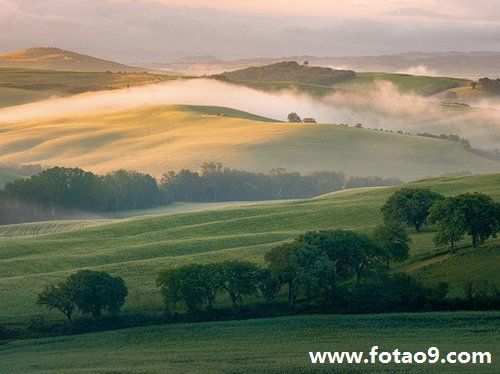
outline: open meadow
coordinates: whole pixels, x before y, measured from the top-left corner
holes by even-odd
[[[207,106],[169,106],[149,107],[118,111],[104,111],[3,123],[0,141],[0,164],[36,164],[81,167],[101,174],[120,167],[149,173],[157,177],[168,171],[186,168],[197,170],[205,161],[218,161],[230,167],[251,171],[266,172],[277,166],[293,171],[308,172],[315,170],[327,170],[342,171],[351,176],[374,176],[398,178],[405,181],[448,173],[488,173],[500,171],[500,163],[476,155],[468,151],[458,142],[328,124],[299,124],[279,122],[232,109]]]
[[[350,229],[368,233],[381,222],[380,206],[399,187],[345,190],[309,200],[254,205],[189,213],[147,217],[135,217],[118,221],[95,223],[55,223],[64,226],[55,234],[53,226],[47,223],[29,225],[32,235],[25,236],[26,225],[9,225],[3,238],[0,230],[0,293],[2,300],[1,321],[22,322],[41,312],[50,320],[63,318],[56,311],[48,311],[35,305],[36,296],[47,283],[61,279],[81,268],[99,269],[123,277],[131,291],[124,309],[130,311],[145,310],[156,314],[162,307],[161,297],[155,285],[155,278],[160,270],[190,263],[206,263],[233,259],[262,263],[264,254],[278,243],[289,240],[308,230],[331,229]],[[450,284],[451,296],[462,296],[464,280],[477,282],[490,279],[498,273],[499,239],[489,239],[484,248],[463,250],[455,257],[442,256],[445,247],[436,249],[432,240],[433,232],[412,233],[410,258],[406,264],[408,272],[432,283],[444,277]],[[426,187],[447,195],[478,191],[500,200],[500,173],[482,176],[433,178],[410,184],[410,186]],[[442,268],[448,269],[445,274],[440,274]],[[465,239],[461,246],[470,245]],[[17,226],[19,235],[15,235]]]
[[[0,374],[225,373],[229,374],[372,373],[500,373],[500,7],[492,1],[356,0],[233,1],[221,0],[0,0]]]
[[[311,315],[292,317],[226,322],[197,323],[137,328],[108,332],[56,338],[21,341],[0,345],[0,371],[8,373],[74,372],[83,373],[183,373],[254,373],[353,372],[393,372],[408,373],[421,372],[444,373],[473,372],[496,373],[499,368],[498,359],[491,365],[457,365],[445,364],[409,365],[333,365],[329,364],[313,366],[309,361],[308,351],[369,351],[372,345],[378,345],[381,351],[425,351],[431,346],[439,348],[442,358],[448,351],[488,351],[494,354],[499,353],[498,336],[498,312],[435,312],[437,313],[333,316]]]

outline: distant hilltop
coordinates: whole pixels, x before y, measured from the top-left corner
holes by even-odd
[[[61,71],[83,71],[87,72],[104,71],[140,72],[146,70],[141,68],[126,65],[115,62],[102,59],[54,47],[36,47],[23,50],[10,52],[5,54],[0,54],[0,68],[26,68]]]
[[[351,70],[338,70],[327,67],[309,66],[308,60],[301,64],[294,61],[285,61],[263,66],[255,66],[212,76],[217,79],[228,81],[275,82],[295,82],[308,84],[329,85],[353,79],[355,78],[355,72]]]

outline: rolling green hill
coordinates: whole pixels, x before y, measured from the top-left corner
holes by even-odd
[[[158,74],[150,74],[142,72],[132,73],[134,72],[121,73],[103,72],[79,72],[65,71],[43,70],[20,68],[3,68],[0,62],[0,108],[43,100],[53,97],[63,97],[84,92],[116,89],[148,84],[157,83],[166,80],[176,78],[170,76]]]
[[[315,170],[328,170],[343,171],[349,175],[397,178],[407,181],[425,177],[457,172],[486,173],[500,171],[500,163],[470,153],[459,143],[450,141],[327,124],[298,124],[278,122],[227,108],[195,106],[170,106],[142,107],[134,110],[99,112],[53,118],[44,118],[1,124],[4,131],[0,140],[0,164],[40,164],[50,166],[77,166],[100,173],[124,167],[150,173],[158,177],[170,170],[185,168],[196,170],[206,161],[221,161],[225,166],[257,172],[266,172],[277,166],[306,173]]]
[[[324,372],[388,372],[412,373],[423,372],[498,372],[498,312],[467,312],[439,313],[373,315],[363,316],[307,316],[224,322],[199,323],[149,327],[63,337],[13,342],[0,346],[0,371],[6,373],[75,372],[124,373],[285,373]],[[381,351],[427,351],[430,346],[438,347],[442,358],[448,351],[493,352],[493,365],[453,365],[449,364],[417,365],[324,365],[312,366],[308,359],[308,351],[357,351],[368,352],[373,345],[378,345]]]
[[[58,48],[48,47],[39,47],[23,50],[10,52],[5,54],[0,54],[0,67],[40,69],[44,70],[100,72],[109,71],[120,72],[141,72],[146,70],[138,67],[133,67],[114,62],[101,59]]]
[[[368,232],[381,222],[380,207],[396,187],[341,191],[311,200],[264,204],[180,214],[127,219],[122,221],[90,225],[78,223],[62,232],[50,233],[54,229],[44,222],[38,231],[33,223],[29,228],[34,236],[24,237],[25,225],[9,225],[9,237],[0,237],[0,292],[2,296],[1,321],[24,321],[38,313],[43,313],[49,319],[62,318],[58,313],[46,311],[34,304],[37,293],[49,282],[60,279],[81,268],[101,269],[123,277],[131,291],[124,309],[131,311],[138,309],[148,312],[160,312],[161,298],[155,286],[156,275],[162,269],[192,262],[210,262],[232,259],[245,260],[261,263],[265,252],[277,243],[291,239],[308,230],[327,229],[351,229]],[[476,271],[476,250],[462,249],[457,258],[436,257],[430,268],[429,260],[447,248],[436,249],[432,240],[433,232],[426,232],[418,235],[412,234],[411,257],[405,266],[411,267],[405,271],[423,275],[422,280],[432,282],[440,278],[448,280],[453,295],[461,295],[465,273],[471,281],[498,279],[498,271],[500,239],[491,239],[481,257],[481,271]],[[465,192],[477,191],[487,193],[500,202],[500,174],[470,177],[451,177],[435,178],[413,183],[411,185],[431,188],[435,191],[453,195]],[[439,261],[443,261],[443,268],[435,270]],[[12,235],[17,226],[21,236]],[[455,269],[444,274],[441,269]],[[461,245],[470,244],[465,240]]]
[[[294,89],[317,96],[324,96],[339,90],[360,92],[371,89],[374,82],[379,81],[391,82],[402,93],[412,92],[420,95],[429,96],[449,89],[470,86],[470,81],[466,79],[442,77],[420,76],[405,74],[374,72],[355,73],[348,71],[306,66],[291,62],[283,62],[274,64],[226,72],[213,77],[265,91],[275,91],[285,89]]]
[[[225,72],[215,77],[219,79],[233,81],[270,82],[294,82],[308,84],[315,84],[328,86],[340,82],[349,81],[355,77],[355,72],[348,70],[337,70],[325,67],[316,67],[301,65],[294,61],[280,62],[274,64],[237,70],[229,72]]]

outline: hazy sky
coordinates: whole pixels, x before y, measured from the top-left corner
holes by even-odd
[[[259,56],[273,57],[308,54],[320,56],[375,55],[419,50],[430,51],[457,51],[500,50],[500,0],[251,0],[12,0],[0,0],[0,52],[36,46],[57,46],[103,57],[129,61],[158,61],[186,56],[209,54],[224,58]]]

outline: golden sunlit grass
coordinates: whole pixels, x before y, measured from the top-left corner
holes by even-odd
[[[396,177],[406,180],[452,172],[488,173],[500,170],[500,164],[469,153],[459,144],[454,142],[326,124],[294,124],[268,121],[264,118],[225,108],[194,106],[170,106],[149,107],[123,111],[111,111],[54,118],[49,118],[2,124],[2,135],[0,139],[0,164],[38,163],[49,166],[78,166],[101,173],[120,168],[134,169],[160,176],[166,171],[184,168],[197,169],[204,161],[220,161],[228,166],[255,171],[267,172],[271,168],[277,166],[304,172],[315,170],[341,170],[351,175],[377,175],[385,177]]]

